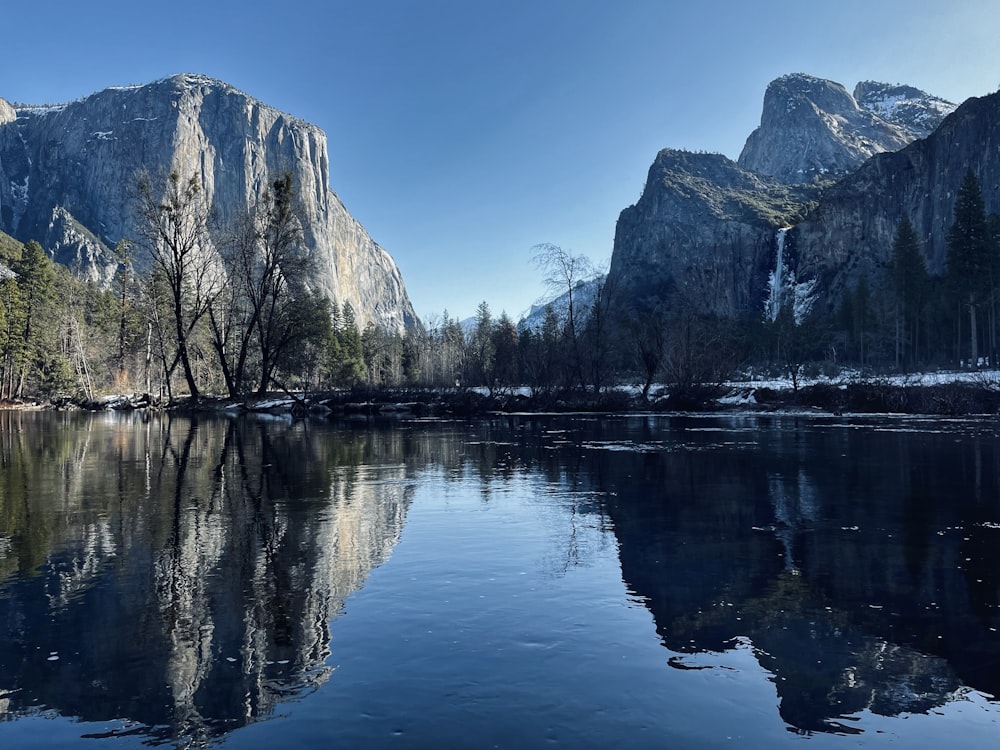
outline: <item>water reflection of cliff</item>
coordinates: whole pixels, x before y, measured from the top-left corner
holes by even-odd
[[[0,705],[8,716],[52,710],[88,721],[120,720],[157,739],[214,736],[272,713],[277,703],[310,690],[327,679],[328,621],[399,541],[411,492],[400,444],[387,434],[350,431],[320,439],[309,425],[229,420],[153,419],[0,413],[0,582],[0,618],[9,634],[0,644]]]
[[[477,456],[484,476],[531,470],[592,500],[579,509],[607,515],[617,537],[624,582],[653,615],[663,644],[676,654],[668,663],[682,670],[717,665],[728,650],[748,644],[772,678],[780,701],[779,711],[792,732],[855,732],[862,712],[888,716],[928,711],[962,697],[970,688],[1000,696],[1000,607],[1000,449],[991,424],[848,423],[765,415],[741,417],[633,417],[628,419],[511,417],[482,426]]]
[[[757,417],[744,421],[673,420],[672,447],[620,455],[597,451],[594,471],[602,488],[615,488],[608,500],[626,583],[647,602],[665,646],[681,655],[670,662],[680,668],[699,668],[707,655],[749,642],[761,664],[773,674],[782,716],[794,731],[853,731],[860,711],[889,716],[926,711],[960,697],[968,687],[999,696],[1000,624],[1000,532],[993,524],[1000,516],[1000,447],[994,439],[947,433],[914,434],[786,419],[762,431]],[[639,441],[664,440],[659,428],[639,428]]]

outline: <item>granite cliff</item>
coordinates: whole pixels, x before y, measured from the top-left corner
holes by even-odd
[[[775,229],[793,223],[812,205],[819,193],[816,186],[790,185],[746,170],[720,154],[697,154],[667,149],[660,151],[650,169],[640,201],[621,212],[616,229],[614,250],[609,275],[617,289],[625,291],[625,297],[642,307],[652,307],[663,300],[696,307],[711,314],[731,316],[751,315],[762,309],[768,275],[775,262]]]
[[[146,85],[108,89],[63,106],[15,108],[0,100],[0,229],[23,241],[38,239],[54,258],[85,277],[104,282],[115,272],[109,251],[120,239],[136,237],[130,193],[142,168],[154,174],[175,169],[183,176],[197,174],[221,224],[245,209],[274,178],[290,170],[299,195],[306,244],[315,259],[314,285],[333,299],[353,304],[361,324],[373,321],[395,329],[414,324],[416,317],[395,263],[348,211],[331,188],[326,134],[317,127],[276,110],[222,82],[198,75],[179,75]]]
[[[959,108],[912,87],[865,82],[857,85],[853,96],[840,84],[802,75],[780,77],[768,87],[760,126],[750,137],[737,163],[719,155],[663,150],[655,158],[639,201],[621,212],[617,225],[609,279],[629,306],[687,305],[711,314],[734,317],[775,314],[782,300],[808,293],[818,309],[832,309],[844,290],[854,287],[863,274],[872,283],[881,282],[897,224],[905,213],[917,228],[931,273],[941,274],[944,268],[945,236],[953,218],[954,195],[967,169],[972,169],[982,183],[987,212],[1000,211],[1000,94],[968,101]]]
[[[867,82],[859,83],[853,96],[839,83],[802,74],[793,74],[776,79],[766,89],[760,126],[750,135],[738,160],[741,167],[791,183],[805,182],[846,174],[877,153],[898,150],[918,138],[926,137],[955,106],[912,87]]]
[[[896,152],[879,154],[825,191],[821,202],[789,232],[789,241],[794,250],[801,276],[816,278],[828,306],[832,306],[845,289],[855,287],[863,275],[868,281],[878,281],[888,263],[896,227],[904,215],[909,217],[920,240],[928,269],[934,276],[944,274],[947,251],[946,236],[953,221],[956,194],[968,169],[972,170],[980,182],[986,213],[1000,213],[1000,92],[966,101],[927,138],[919,140]]]

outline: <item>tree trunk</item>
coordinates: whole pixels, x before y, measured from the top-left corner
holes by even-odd
[[[901,319],[901,314],[898,308],[895,323],[895,366],[897,371],[900,370],[902,357],[901,348],[902,350],[902,337],[901,330],[904,328]]]
[[[145,364],[145,390],[146,394],[151,394],[151,373],[152,351],[152,323],[147,323],[147,342]]]
[[[968,307],[970,315],[970,367],[974,368],[978,366],[978,339],[976,307],[970,300]]]
[[[199,398],[199,394],[189,355],[187,344],[187,338],[183,318],[183,310],[180,299],[175,299],[175,318],[178,352],[192,401],[197,401]]]

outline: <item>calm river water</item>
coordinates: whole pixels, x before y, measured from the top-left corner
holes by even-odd
[[[996,420],[766,416],[524,416],[473,421],[349,422],[4,412],[0,425],[0,748],[224,747],[441,748],[997,747],[1000,736],[1000,426]]]

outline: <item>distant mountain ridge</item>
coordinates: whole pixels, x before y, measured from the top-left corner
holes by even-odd
[[[519,322],[518,326],[520,330],[531,330],[537,332],[542,332],[548,308],[551,307],[558,320],[566,321],[568,317],[570,295],[568,291],[562,293],[547,301],[534,304]],[[597,291],[606,279],[606,274],[599,274],[594,277],[577,282],[573,290],[573,299],[574,309],[580,311],[581,319],[585,320],[589,316],[597,296]]]
[[[340,303],[351,302],[360,323],[374,322],[396,329],[415,324],[416,317],[393,259],[348,211],[331,188],[326,134],[317,127],[279,111],[219,80],[185,73],[144,85],[109,88],[65,105],[17,109],[0,99],[0,229],[21,241],[37,239],[54,258],[82,276],[106,283],[115,270],[110,250],[119,239],[136,237],[130,196],[139,169],[152,174],[176,169],[182,176],[196,175],[221,223],[243,211],[277,177],[290,170],[302,209],[304,240],[315,261],[314,286]]]

